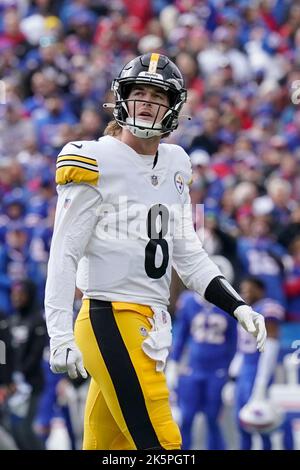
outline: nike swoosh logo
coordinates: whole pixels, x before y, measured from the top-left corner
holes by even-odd
[[[82,149],[82,144],[78,145],[79,144],[72,143],[73,147],[74,145],[75,147],[80,149],[81,147]]]

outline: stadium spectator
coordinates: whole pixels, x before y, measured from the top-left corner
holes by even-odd
[[[13,434],[19,448],[25,450],[41,450],[44,446],[39,440],[34,431],[33,426],[41,393],[44,386],[44,381],[42,367],[42,363],[43,351],[46,344],[46,326],[41,314],[37,307],[36,286],[31,280],[23,280],[15,283],[12,287],[12,303],[15,313],[11,320],[12,345],[14,353],[14,378],[17,388],[9,403],[12,416],[12,428]]]
[[[278,302],[265,296],[265,288],[263,283],[259,278],[249,277],[241,282],[241,295],[259,312],[265,317],[268,336],[266,343],[266,349],[264,355],[259,355],[251,336],[244,331],[238,328],[238,350],[231,368],[231,375],[237,378],[235,395],[236,399],[236,414],[237,424],[240,435],[240,450],[250,450],[252,446],[252,436],[243,423],[241,416],[241,411],[245,405],[252,406],[252,402],[257,404],[257,417],[261,411],[262,420],[264,419],[263,410],[264,404],[268,399],[268,387],[273,379],[278,357],[279,349],[279,325],[284,319],[284,310]],[[268,433],[261,435],[263,450],[271,450],[271,441]],[[257,432],[259,428],[259,423],[257,423]],[[269,415],[267,419],[271,419]]]
[[[284,285],[284,289],[287,299],[287,317],[288,321],[293,322],[300,322],[300,237],[298,236],[289,244],[289,251],[291,255],[291,264],[289,268],[286,272],[285,280]]]
[[[179,420],[183,443],[182,449],[192,449],[192,434],[194,418],[198,412],[202,412],[206,420],[206,450],[224,450],[226,446],[220,427],[219,421],[222,408],[222,401],[221,392],[228,379],[227,370],[236,351],[236,322],[220,309],[204,301],[195,293],[186,291],[179,296],[175,315],[176,321],[172,348],[166,371],[167,381],[171,390],[174,390],[177,395],[177,402],[180,412]],[[182,359],[184,364],[179,365]]]

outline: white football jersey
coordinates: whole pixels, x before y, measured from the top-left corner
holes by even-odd
[[[64,147],[57,160],[58,203],[49,263],[46,293],[46,309],[68,309],[73,301],[75,274],[77,270],[77,283],[85,298],[129,302],[164,307],[169,303],[169,289],[172,264],[187,286],[203,295],[207,286],[214,277],[220,275],[219,269],[207,256],[194,230],[191,215],[188,185],[191,178],[191,169],[189,157],[180,146],[168,144],[159,144],[157,161],[153,169],[154,157],[138,155],[131,147],[111,136],[105,136],[96,141],[72,142]]]

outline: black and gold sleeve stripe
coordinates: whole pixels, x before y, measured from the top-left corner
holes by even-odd
[[[66,155],[61,155],[57,158],[56,169],[56,184],[66,184],[71,182],[80,183],[88,183],[94,185],[98,184],[99,176],[99,172],[97,160],[93,158],[74,154],[64,154]]]

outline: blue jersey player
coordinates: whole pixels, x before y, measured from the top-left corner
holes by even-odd
[[[268,335],[264,353],[260,354],[257,350],[256,346],[251,337],[246,332],[238,327],[238,353],[234,360],[236,363],[239,355],[240,362],[236,372],[238,376],[236,390],[237,417],[239,412],[246,404],[264,402],[267,398],[267,391],[274,374],[279,350],[279,324],[284,318],[284,310],[281,304],[275,300],[265,297],[265,287],[263,282],[258,278],[254,277],[250,277],[241,282],[241,294],[246,300],[256,311],[264,316]],[[240,446],[241,450],[247,450],[251,449],[252,443],[252,435],[240,426],[240,420],[238,420],[240,435]],[[263,449],[268,450],[272,447],[269,435],[265,434],[262,438]]]
[[[189,291],[184,291],[179,298],[173,340],[173,345],[167,370],[167,375],[174,386],[174,373],[183,356],[187,354],[187,366],[184,373],[180,376],[177,391],[178,403],[181,413],[181,429],[183,444],[183,449],[191,449],[191,432],[194,418],[197,412],[202,411],[206,417],[207,427],[207,449],[224,450],[224,442],[220,430],[218,419],[222,405],[221,392],[227,378],[227,370],[236,350],[236,321],[220,309],[205,301],[196,293]]]

